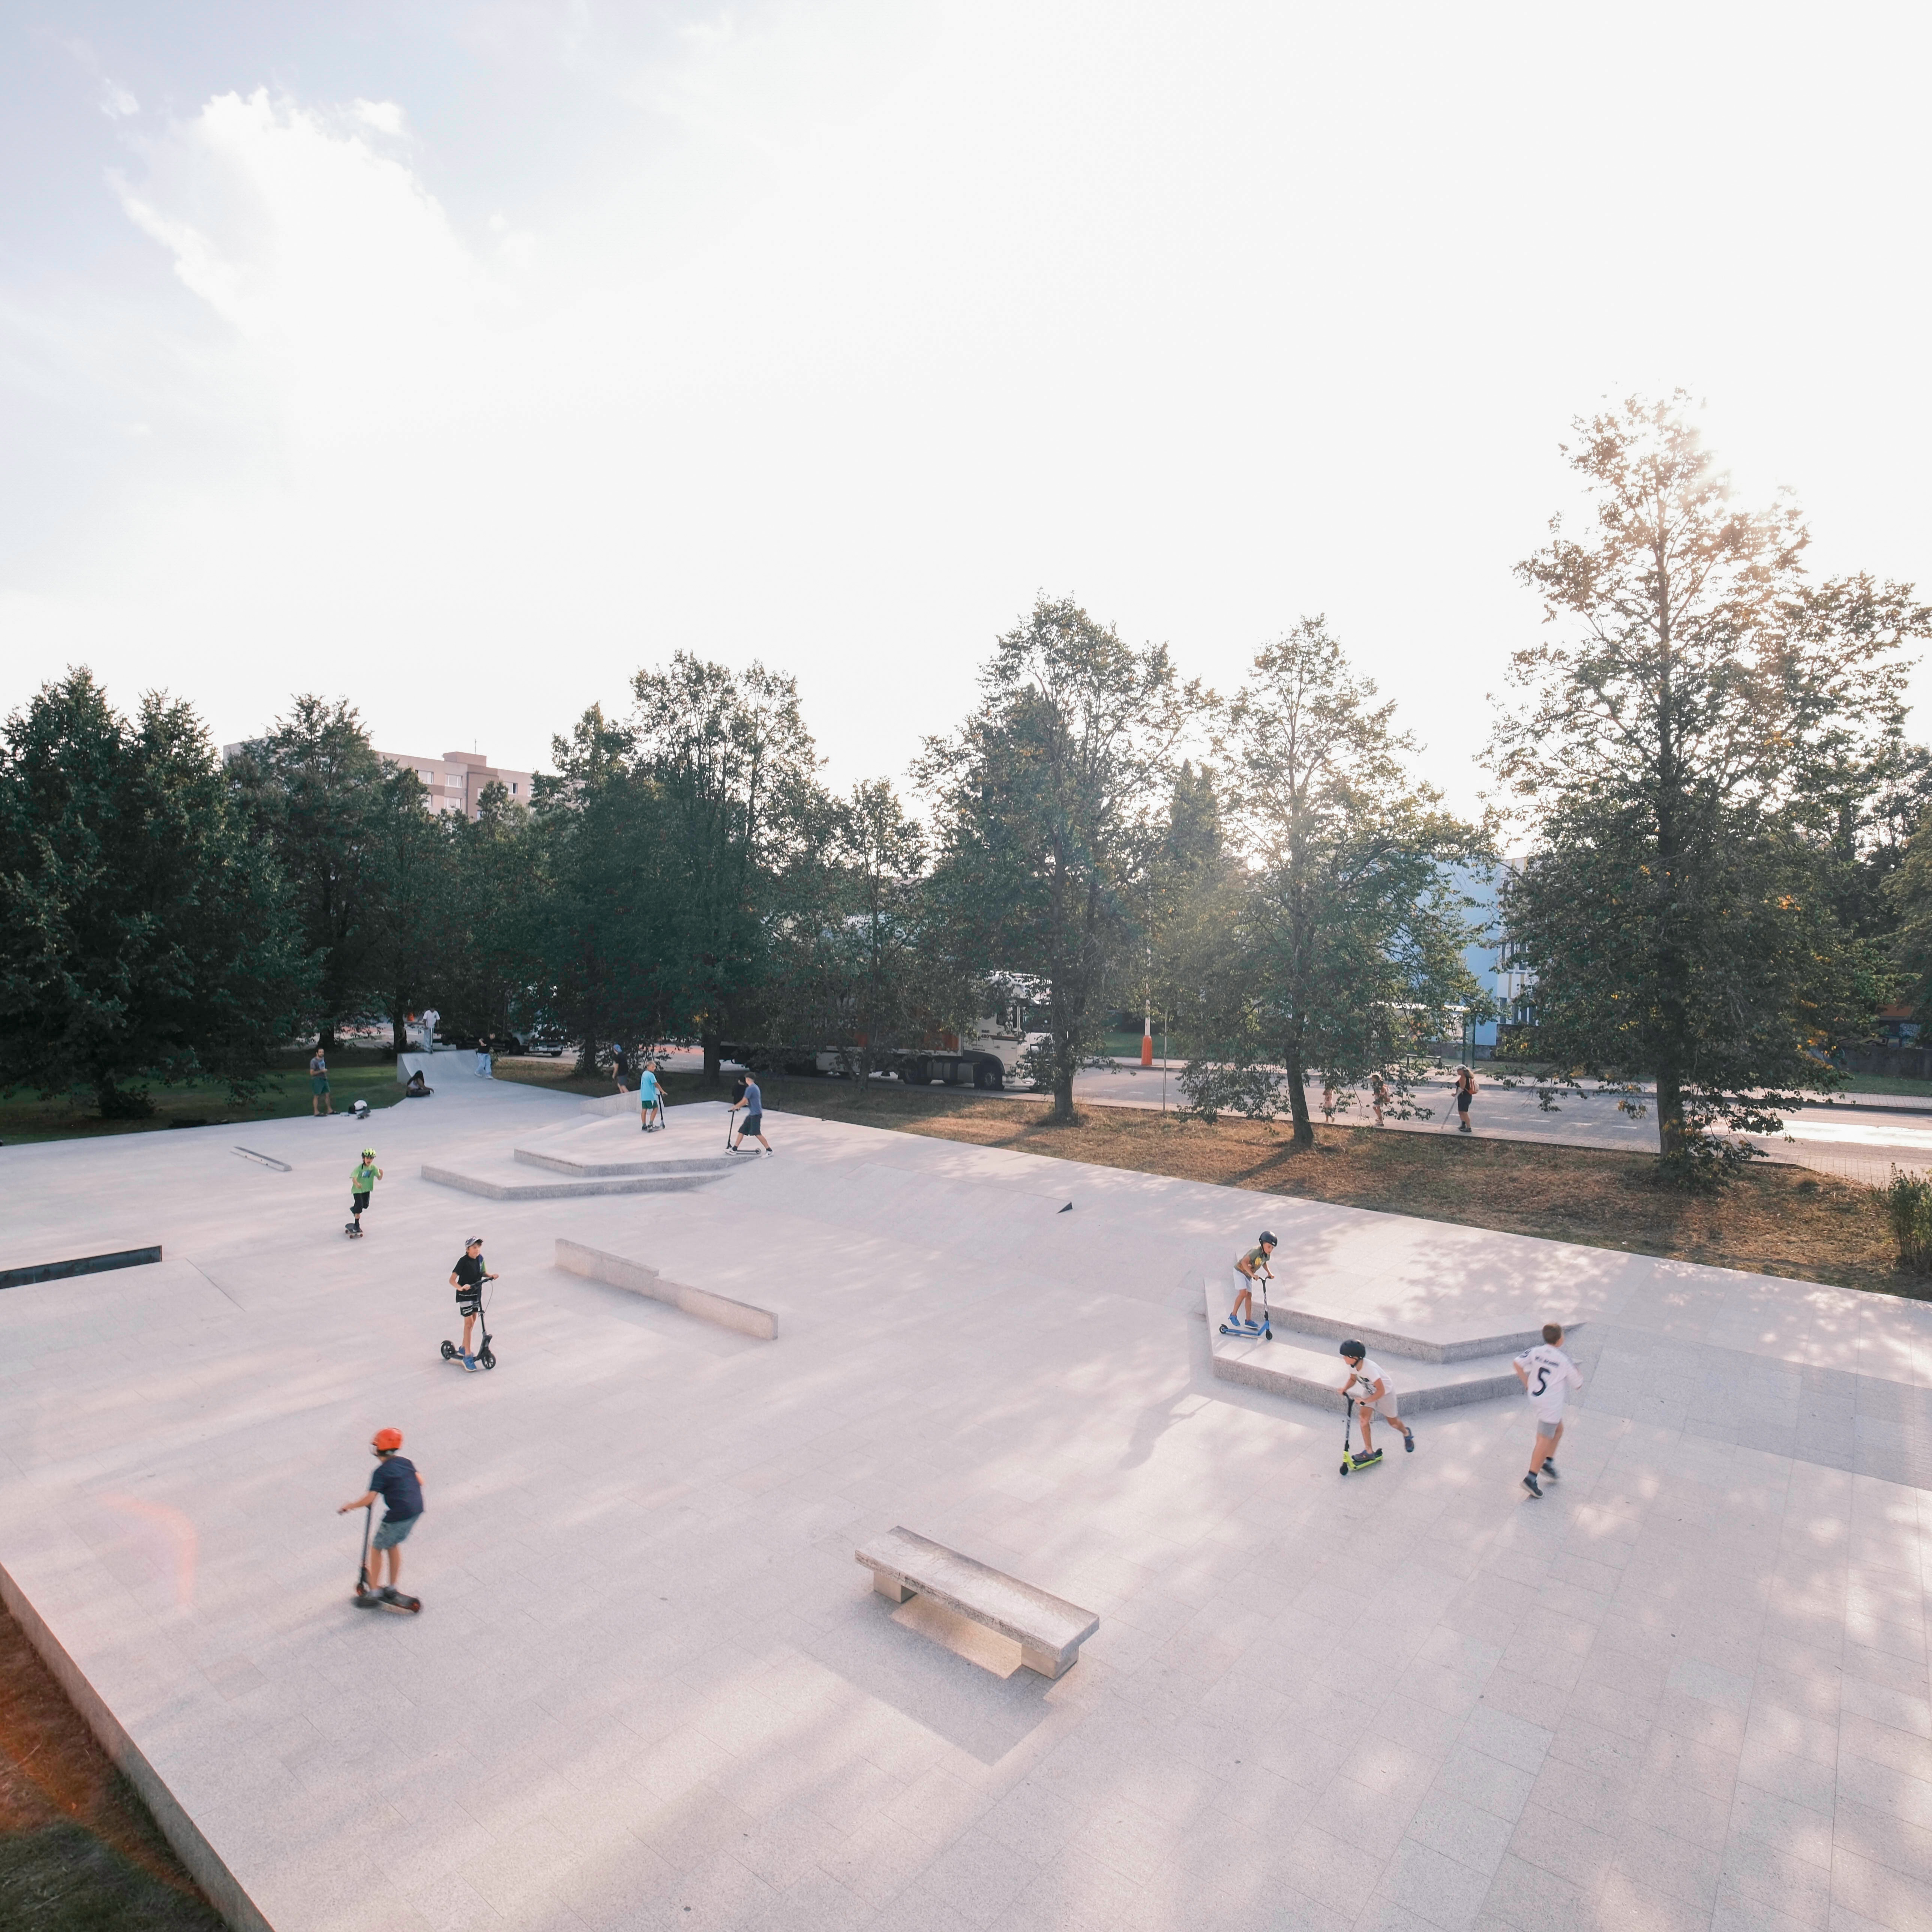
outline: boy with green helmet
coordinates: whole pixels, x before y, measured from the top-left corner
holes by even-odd
[[[352,1238],[360,1238],[363,1232],[361,1223],[362,1215],[368,1207],[374,1183],[383,1178],[383,1171],[375,1165],[375,1150],[366,1147],[362,1152],[361,1160],[352,1172],[352,1219],[345,1226],[345,1232]]]

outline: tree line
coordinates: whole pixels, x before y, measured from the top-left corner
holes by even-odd
[[[1929,788],[1928,755],[1904,737],[1904,646],[1932,626],[1907,586],[1808,576],[1796,512],[1738,508],[1682,397],[1580,422],[1569,454],[1594,510],[1518,568],[1544,607],[1548,640],[1515,653],[1486,762],[1500,788],[1478,818],[1457,815],[1415,771],[1419,746],[1320,616],[1304,617],[1257,654],[1242,688],[1224,698],[1182,675],[1166,645],[1132,644],[1073,602],[1042,598],[992,648],[968,716],[922,748],[904,791],[885,777],[829,790],[791,678],[756,663],[740,673],[684,652],[638,674],[620,710],[592,705],[560,737],[526,805],[491,787],[474,819],[434,812],[414,771],[384,763],[351,707],[308,695],[225,764],[188,705],[158,692],[124,716],[84,668],[49,684],[7,723],[0,760],[0,1084],[88,1095],[104,1114],[140,1113],[152,1082],[214,1077],[245,1093],[278,1043],[380,1012],[401,1047],[403,1015],[432,1002],[460,1033],[563,1030],[590,1064],[604,1041],[680,1039],[701,1044],[710,1077],[727,1051],[770,1061],[830,1046],[860,1076],[1027,990],[1042,1034],[1027,1070],[1067,1119],[1075,1080],[1123,1012],[1158,1009],[1188,1062],[1181,1085],[1193,1112],[1289,1118],[1298,1144],[1313,1142],[1310,1090],[1380,1076],[1401,1103],[1438,1046],[1491,1012],[1465,951],[1502,938],[1534,979],[1533,1023],[1507,1037],[1567,1077],[1654,1081],[1660,1157],[1690,1181],[1727,1159],[1724,1127],[1762,1130],[1800,1095],[1832,1084],[1832,1052],[1868,1036],[1887,999],[1922,997],[1932,948],[1932,840],[1914,843]]]

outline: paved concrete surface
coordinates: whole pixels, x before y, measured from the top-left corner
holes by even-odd
[[[4,1150],[0,1267],[162,1240],[163,1265],[0,1292],[0,1562],[278,1932],[364,1928],[1922,1928],[1932,1922],[1932,1700],[1925,1652],[1932,1479],[1932,1306],[770,1115],[778,1154],[713,1190],[658,1196],[481,1203],[410,1178],[423,1160],[508,1146],[573,1103],[510,1084],[476,1082],[373,1125],[293,1120],[248,1130],[289,1174],[239,1159],[215,1129]],[[1526,1419],[1512,1402],[1426,1418],[1418,1453],[1342,1481],[1332,1416],[1212,1378],[1202,1298],[1265,1214],[1284,1236],[1282,1293],[1400,1321],[1431,1310],[1466,1323],[1550,1304],[1589,1318],[1578,1350],[1588,1380],[1548,1501],[1522,1498]],[[1016,1647],[916,1600],[894,1612],[869,1590],[854,1547],[898,1522],[1096,1612],[1102,1626],[1058,1684],[1018,1671]],[[358,1525],[332,1512],[364,1486],[369,1432],[393,1423],[424,1473],[429,1514],[404,1550],[416,1618],[352,1609]],[[550,1265],[564,1233],[777,1311],[779,1338],[755,1342]],[[469,1376],[438,1360],[462,1238],[484,1233],[499,1370]],[[367,1130],[388,1169],[360,1244],[341,1237],[350,1167]],[[677,1108],[672,1135],[722,1132],[715,1110]]]

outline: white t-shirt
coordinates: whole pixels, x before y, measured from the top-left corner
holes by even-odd
[[[1569,1388],[1582,1387],[1582,1379],[1574,1362],[1560,1347],[1540,1342],[1515,1359],[1516,1366],[1523,1369],[1528,1378],[1525,1390],[1538,1420],[1553,1421],[1562,1419]]]
[[[1365,1356],[1354,1371],[1358,1380],[1348,1391],[1363,1407],[1370,1406],[1378,1400],[1372,1394],[1375,1384],[1379,1380],[1384,1384],[1384,1393],[1379,1400],[1392,1402],[1395,1394],[1393,1382],[1373,1360]]]

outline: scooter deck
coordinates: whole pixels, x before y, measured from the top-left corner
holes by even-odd
[[[1378,1449],[1366,1455],[1348,1454],[1340,1466],[1340,1473],[1345,1474],[1379,1464],[1384,1460],[1384,1450]]]

